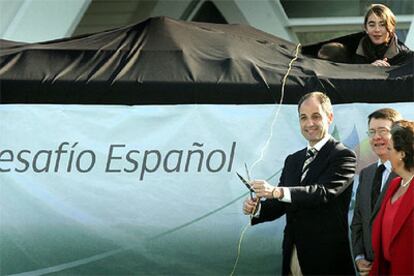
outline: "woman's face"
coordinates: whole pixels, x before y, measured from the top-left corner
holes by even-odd
[[[392,138],[390,139],[388,143],[389,157],[390,163],[391,161],[392,168],[394,172],[399,172],[404,166],[404,164],[402,160],[403,156],[402,152],[397,151],[394,147]]]
[[[387,29],[386,27],[386,23],[383,19],[379,17],[374,13],[372,13],[368,18],[367,22],[365,26],[366,33],[367,33],[370,39],[373,44],[378,45],[388,42],[390,38],[390,34]]]

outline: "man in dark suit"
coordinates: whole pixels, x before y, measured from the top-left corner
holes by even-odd
[[[300,126],[302,134],[308,142],[308,147],[290,155],[286,158],[279,184],[276,188],[263,180],[254,180],[250,183],[257,195],[256,199],[246,199],[243,206],[243,212],[252,216],[252,225],[263,222],[274,220],[286,214],[286,226],[284,231],[282,275],[355,275],[348,236],[348,213],[352,190],[353,179],[356,167],[356,154],[331,137],[328,133],[328,129],[333,120],[332,106],[328,97],[320,92],[313,92],[303,96],[298,105]]]
[[[357,190],[355,207],[351,227],[352,246],[355,262],[358,270],[361,275],[367,275],[371,269],[371,264],[374,258],[372,249],[371,238],[371,224],[374,217],[381,205],[382,199],[388,187],[390,181],[397,176],[391,170],[391,164],[388,160],[388,143],[391,138],[390,130],[393,123],[401,119],[401,115],[393,109],[389,108],[384,108],[375,111],[368,116],[368,134],[370,145],[373,151],[378,156],[378,161],[361,170],[359,177],[359,185]]]

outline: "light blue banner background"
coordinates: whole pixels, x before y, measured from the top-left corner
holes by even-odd
[[[300,134],[296,105],[202,105],[144,106],[25,105],[1,105],[0,111],[0,275],[18,274],[39,275],[50,273],[95,275],[99,274],[172,275],[227,275],[232,271],[237,255],[238,242],[242,229],[250,221],[241,212],[242,203],[248,191],[236,177],[236,170],[245,176],[244,163],[249,166],[251,177],[265,179],[276,185],[286,156],[306,146],[306,142]],[[285,221],[281,220],[248,228],[241,244],[240,258],[235,275],[273,275],[280,271],[282,234]],[[360,167],[375,160],[369,149],[366,135],[368,114],[381,107],[392,107],[400,111],[406,119],[414,119],[413,103],[395,104],[351,104],[334,106],[335,119],[330,132],[358,153]],[[58,162],[56,152],[64,141],[61,154]],[[109,170],[121,170],[116,172],[108,172],[108,160],[111,155]],[[204,158],[199,164],[200,153]],[[199,153],[188,156],[191,151]]]

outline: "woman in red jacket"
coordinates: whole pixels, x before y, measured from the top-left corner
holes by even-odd
[[[394,172],[401,176],[394,179],[391,183],[382,202],[382,206],[375,217],[372,230],[372,241],[374,253],[374,261],[369,275],[414,275],[414,122],[402,120],[395,123],[391,130],[392,138],[389,143],[389,151],[391,164]]]

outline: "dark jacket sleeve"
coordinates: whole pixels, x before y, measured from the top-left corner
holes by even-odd
[[[395,66],[402,65],[411,61],[412,62],[414,58],[414,52],[405,47],[406,48],[401,48],[401,52],[399,54],[388,61],[390,65]]]
[[[402,44],[399,49],[400,49],[400,53],[394,57],[388,60],[388,63],[392,66],[397,66],[402,65],[406,63],[412,62],[414,58],[414,52],[410,50]],[[354,54],[351,59],[353,64],[369,64],[373,61],[369,61],[366,57],[360,55]]]
[[[351,185],[352,185],[356,167],[356,156],[354,152],[342,146],[341,147],[337,147],[325,160],[323,170],[320,175],[314,183],[310,183],[305,186],[300,186],[290,187],[292,205],[298,207],[304,207],[308,208],[317,207],[323,204],[329,203],[332,200],[337,197]]]

